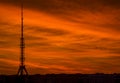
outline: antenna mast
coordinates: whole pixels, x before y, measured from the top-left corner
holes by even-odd
[[[17,75],[21,76],[26,75],[28,75],[28,73],[25,66],[25,52],[24,54],[25,50],[25,46],[24,35],[24,13],[23,0],[21,0],[21,34],[20,43],[21,55],[20,60],[20,64]]]

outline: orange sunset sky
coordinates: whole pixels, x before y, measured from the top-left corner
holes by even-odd
[[[24,28],[26,48],[25,47],[26,67],[30,74],[36,74],[61,73],[65,73],[69,74],[74,73],[89,73],[87,74],[96,73],[120,73],[120,0],[24,0]],[[20,0],[0,0],[0,74],[16,74],[18,69],[19,64],[20,50],[20,27],[21,29],[20,22]]]

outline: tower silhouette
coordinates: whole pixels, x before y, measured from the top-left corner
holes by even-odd
[[[25,66],[25,55],[24,50],[25,52],[25,47],[24,34],[24,14],[23,16],[24,13],[23,8],[24,10],[23,5],[23,0],[21,0],[21,32],[20,45],[21,52],[20,55],[21,55],[20,58],[20,64],[17,75],[20,76],[28,75],[28,73]]]

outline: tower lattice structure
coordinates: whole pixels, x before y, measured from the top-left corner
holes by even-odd
[[[28,75],[28,73],[26,69],[25,62],[25,46],[24,33],[24,12],[23,8],[24,10],[23,5],[23,0],[21,0],[21,33],[20,37],[21,35],[20,42],[20,53],[21,51],[20,56],[20,64],[17,75],[19,76]]]

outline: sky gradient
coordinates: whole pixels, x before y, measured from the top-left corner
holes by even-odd
[[[24,23],[25,37],[26,49],[25,47],[26,65],[27,69],[30,74],[34,74],[61,73],[99,73],[97,72],[106,73],[120,73],[120,16],[120,0],[24,0]],[[19,64],[20,48],[19,46],[20,40],[20,2],[19,0],[0,0],[0,74],[16,74],[18,69]]]

